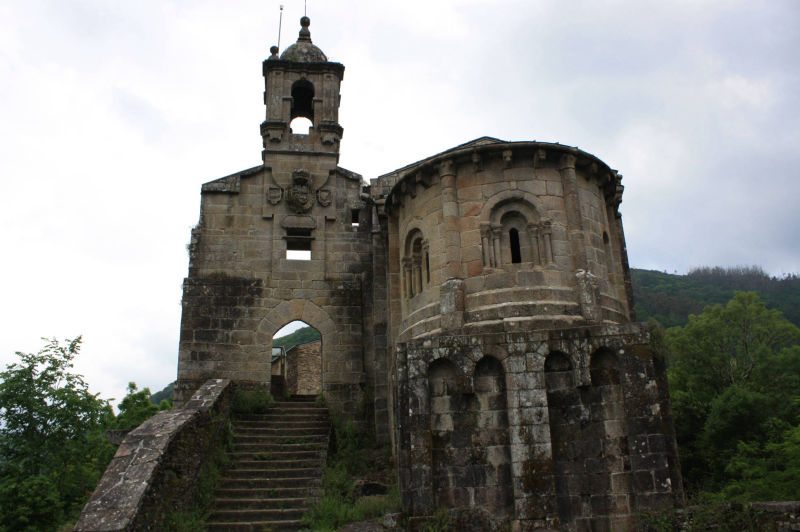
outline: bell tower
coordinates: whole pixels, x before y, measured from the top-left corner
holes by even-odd
[[[271,47],[271,56],[263,62],[263,74],[265,78],[264,100],[266,107],[266,119],[261,125],[261,133],[263,140],[263,159],[266,166],[274,165],[276,155],[313,155],[322,158],[321,166],[334,168],[338,162],[339,144],[344,130],[338,123],[339,91],[344,72],[344,65],[329,61],[323,51],[312,43],[309,30],[310,20],[306,15],[300,19],[301,29],[296,43],[290,46],[278,57],[278,47]],[[309,120],[311,124],[306,135],[292,130],[293,121],[303,118]]]

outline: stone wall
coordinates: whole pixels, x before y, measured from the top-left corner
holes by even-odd
[[[315,341],[309,343],[293,346],[287,353],[287,374],[286,383],[288,393],[296,395],[319,395],[322,391],[322,372],[321,341]]]
[[[83,511],[74,529],[78,532],[157,530],[163,528],[165,518],[169,512],[189,511],[193,505],[197,478],[216,446],[220,445],[228,426],[229,412],[234,389],[230,380],[214,379],[206,382],[191,398],[183,408],[160,412],[129,433],[122,442]]]
[[[203,185],[200,224],[193,230],[189,275],[185,282],[176,399],[180,403],[207,378],[222,377],[234,380],[270,383],[271,340],[276,332],[292,320],[304,321],[321,332],[323,365],[322,388],[330,405],[353,412],[366,384],[364,353],[364,284],[374,263],[371,247],[371,217],[361,194],[360,176],[334,166],[336,161],[300,153],[297,157],[275,159],[268,165]],[[293,190],[292,174],[299,165],[309,172],[308,207],[299,208],[285,197]],[[288,251],[305,244],[311,253],[308,260],[289,258]],[[353,223],[355,213],[360,221]]]
[[[432,515],[439,506],[471,511],[475,505],[485,510],[497,527],[506,521],[515,521],[522,531],[548,526],[565,530],[632,530],[637,513],[671,508],[684,500],[676,450],[666,442],[673,440],[671,416],[658,406],[661,395],[657,366],[646,344],[649,336],[641,327],[632,324],[567,330],[470,336],[439,336],[398,345],[397,436],[404,507],[412,515]]]

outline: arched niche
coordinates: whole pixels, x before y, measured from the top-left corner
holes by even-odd
[[[562,525],[572,527],[576,516],[581,516],[582,512],[580,491],[575,489],[584,480],[583,465],[580,455],[580,451],[583,434],[581,429],[583,418],[583,410],[579,394],[574,384],[574,373],[570,359],[564,352],[554,351],[547,355],[544,366],[547,395],[549,423],[554,464],[554,477],[558,510]]]
[[[448,359],[440,358],[431,362],[428,367],[428,388],[430,404],[431,464],[432,485],[434,504],[439,507],[455,507],[464,506],[469,499],[468,486],[465,485],[463,472],[471,446],[471,437],[474,427],[474,418],[472,414],[474,397],[465,391],[463,385],[463,377],[453,362]]]
[[[506,393],[506,376],[502,363],[492,356],[485,356],[476,363],[473,380],[475,415],[476,421],[472,441],[473,448],[472,461],[467,467],[469,478],[474,480],[470,487],[472,500],[484,502],[496,516],[510,516],[513,512],[512,462],[509,444],[509,424]]]

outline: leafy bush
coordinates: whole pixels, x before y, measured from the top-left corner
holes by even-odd
[[[274,398],[262,388],[252,389],[241,389],[237,390],[232,402],[232,412],[241,414],[262,414],[267,412],[270,408],[274,406]]]

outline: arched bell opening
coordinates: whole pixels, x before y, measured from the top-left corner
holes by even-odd
[[[292,98],[290,120],[291,121],[299,117],[303,117],[307,119],[313,124],[314,120],[314,112],[313,103],[315,92],[313,84],[308,79],[300,79],[293,83],[291,90],[291,94]]]

